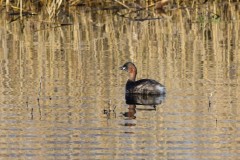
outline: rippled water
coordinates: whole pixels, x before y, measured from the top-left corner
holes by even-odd
[[[167,20],[155,21],[133,22],[105,13],[110,19],[102,20],[102,15],[93,15],[84,12],[74,16],[73,25],[61,28],[54,28],[40,31],[42,23],[41,21],[35,22],[40,17],[34,17],[24,22],[25,27],[21,33],[18,22],[8,23],[2,16],[0,31],[0,74],[0,114],[0,157],[6,159],[147,159],[236,159],[240,156],[239,95],[239,27],[239,21],[211,23],[207,30],[209,35],[205,35],[205,31],[200,23],[195,23],[188,27],[188,22],[176,20],[172,22]],[[162,103],[157,105],[155,109],[152,105],[140,105],[126,104],[124,90],[128,75],[118,69],[127,61],[135,62],[138,69],[138,78],[150,78],[158,80],[167,87],[167,95],[161,99]]]

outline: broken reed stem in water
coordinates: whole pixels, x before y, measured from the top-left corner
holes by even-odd
[[[40,118],[41,120],[41,115],[40,102],[40,97],[42,85],[42,75],[40,78],[39,86],[38,97],[37,101],[38,99],[38,106]]]
[[[33,108],[31,108],[31,118],[33,121]]]
[[[42,85],[42,77],[41,75],[39,85],[38,96],[38,100],[39,102],[41,91],[42,86],[41,88]]]

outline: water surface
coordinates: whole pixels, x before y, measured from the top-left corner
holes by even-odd
[[[17,20],[9,24],[6,13],[1,15],[0,40],[0,113],[0,157],[5,159],[165,159],[237,159],[240,155],[239,98],[239,36],[239,22],[238,11],[231,10],[236,20],[207,21],[191,23],[182,14],[171,19],[137,22],[122,18],[108,12],[100,14],[82,11],[72,15],[69,20],[73,25],[62,27],[54,27],[44,28],[47,26],[40,15],[25,20],[23,30]],[[124,88],[127,80],[127,73],[118,70],[127,60],[135,63],[138,69],[137,79],[148,78],[157,80],[166,86],[167,94],[162,103],[154,109],[152,105],[136,105],[135,110],[125,102]]]

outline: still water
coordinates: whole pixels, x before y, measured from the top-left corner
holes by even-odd
[[[230,20],[208,21],[190,23],[179,13],[170,19],[165,19],[137,22],[119,17],[107,12],[102,13],[80,12],[73,14],[67,21],[70,25],[62,27],[56,27],[58,22],[48,24],[41,15],[31,17],[21,23],[16,21],[9,23],[7,13],[2,13],[0,31],[0,158],[5,159],[237,159],[240,155],[240,120],[239,116],[240,94],[239,48],[240,44],[239,15],[232,10]],[[137,79],[146,78],[154,79],[165,85],[167,89],[166,97],[160,97],[161,102],[154,109],[153,105],[142,105],[126,104],[124,89],[128,73],[120,71],[119,67],[128,61],[133,61],[138,69]],[[146,96],[139,99],[146,100]]]

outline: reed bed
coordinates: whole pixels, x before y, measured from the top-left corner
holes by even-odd
[[[143,1],[139,0],[67,0],[69,1],[63,0],[25,0],[27,1],[20,0],[16,0],[12,1],[8,0],[0,0],[0,4],[2,8],[9,12],[13,14],[19,14],[21,19],[26,15],[38,14],[43,11],[49,18],[53,18],[57,16],[61,11],[70,10],[72,11],[75,10],[123,10],[121,9],[127,10],[126,12],[134,13],[143,10],[148,10],[153,8],[158,11],[165,12],[165,9],[169,10],[184,9],[188,12],[188,16],[190,16],[189,10],[195,9],[197,8],[206,7],[205,4],[212,5],[213,3],[221,5],[225,5],[229,3],[236,4],[240,1],[238,0],[195,0],[191,1],[183,0],[147,0]]]

